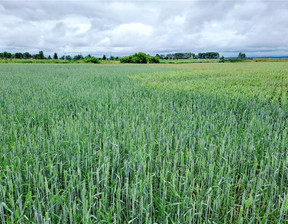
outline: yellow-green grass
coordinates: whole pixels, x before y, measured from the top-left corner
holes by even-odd
[[[0,219],[2,223],[284,223],[288,222],[288,135],[287,83],[288,63],[246,63],[224,64],[164,65],[51,65],[0,64]]]

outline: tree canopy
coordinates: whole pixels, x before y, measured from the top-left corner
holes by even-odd
[[[140,53],[136,53],[133,55],[128,56],[120,58],[120,62],[123,63],[139,63],[143,64],[152,63],[160,63],[160,61],[158,57],[149,56],[146,54],[142,52],[138,52]]]
[[[238,54],[238,59],[246,59],[246,54],[241,52]]]

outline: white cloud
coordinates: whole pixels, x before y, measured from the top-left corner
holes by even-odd
[[[63,53],[68,51],[98,54],[108,53],[115,54],[126,54],[141,51],[152,53],[176,51],[183,52],[217,51],[229,55],[237,54],[237,51],[247,51],[249,55],[258,54],[267,55],[288,54],[287,44],[288,40],[288,3],[283,1],[270,1],[264,0],[252,1],[233,1],[229,0],[201,1],[164,1],[92,1],[88,0],[84,1],[35,1],[0,1],[0,51],[36,51],[43,50],[48,53],[55,52]]]

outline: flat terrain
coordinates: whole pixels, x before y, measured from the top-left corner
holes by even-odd
[[[288,62],[251,62],[247,63],[225,63],[169,65],[106,65],[0,64],[0,219],[3,223],[171,223],[288,223]]]

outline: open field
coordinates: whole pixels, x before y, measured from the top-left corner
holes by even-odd
[[[260,62],[256,63],[221,63],[169,65],[107,65],[1,64],[0,69],[0,218],[2,223],[172,223],[284,223],[288,221],[288,62]]]

